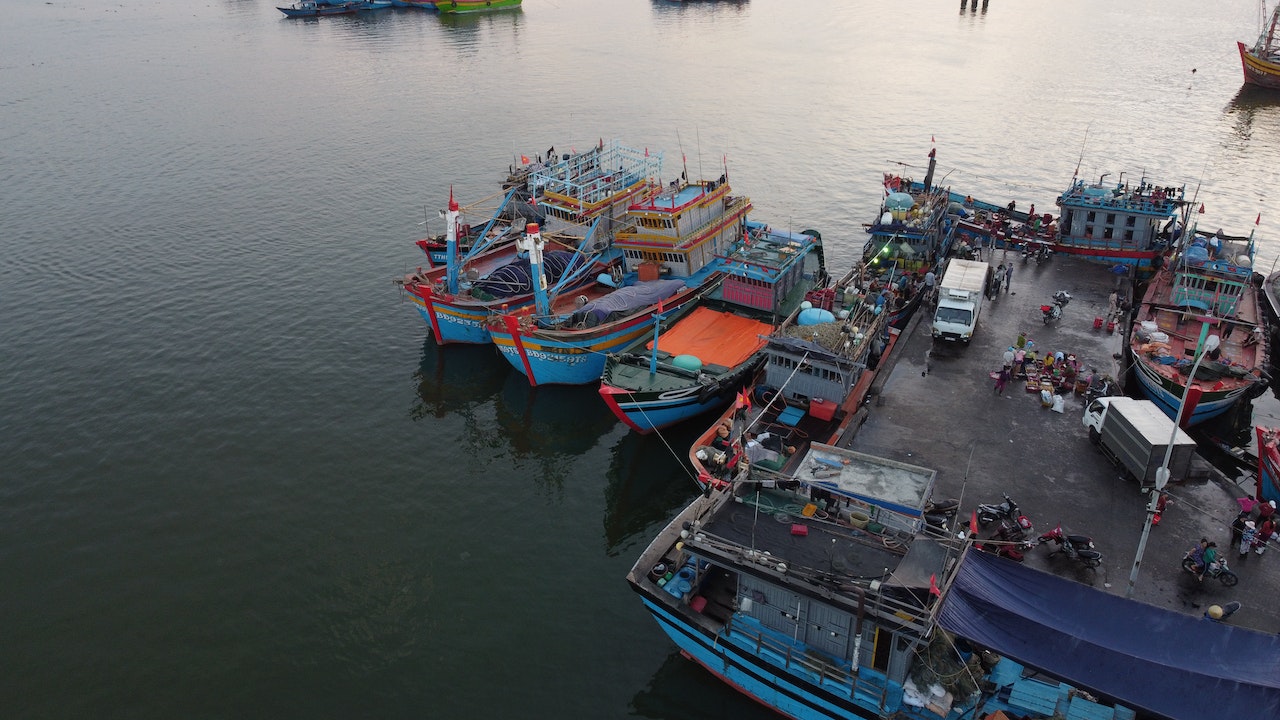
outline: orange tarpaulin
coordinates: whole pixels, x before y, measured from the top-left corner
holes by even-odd
[[[705,364],[716,364],[731,368],[745,361],[766,344],[762,336],[767,336],[774,330],[769,323],[748,319],[725,312],[718,312],[705,307],[699,307],[659,338],[659,349],[673,355],[695,355]],[[651,340],[646,347],[652,349],[653,344]]]

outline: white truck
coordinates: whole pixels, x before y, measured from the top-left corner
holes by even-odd
[[[991,271],[990,266],[986,262],[954,258],[949,261],[938,288],[938,300],[932,325],[932,335],[934,339],[969,342],[976,328]]]
[[[1144,490],[1155,487],[1157,472],[1162,465],[1172,437],[1174,447],[1169,460],[1170,480],[1186,480],[1197,449],[1194,440],[1180,428],[1174,433],[1175,423],[1152,401],[1121,397],[1102,397],[1094,400],[1085,407],[1083,423],[1088,430],[1090,439],[1101,447],[1104,453],[1138,480]]]

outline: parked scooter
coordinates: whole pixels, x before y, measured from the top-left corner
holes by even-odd
[[[1064,290],[1060,290],[1053,295],[1051,305],[1041,305],[1043,321],[1046,325],[1052,320],[1056,320],[1061,317],[1063,308],[1070,302],[1072,296]]]
[[[1023,560],[1022,553],[1036,545],[1032,523],[1026,515],[1022,514],[1018,506],[1006,492],[1002,503],[996,504],[980,504],[976,511],[979,523],[985,527],[994,523],[998,523],[994,533],[989,539],[997,542],[993,545],[981,548],[1018,561]]]
[[[1034,258],[1038,265],[1044,262],[1051,258],[1053,251],[1051,247],[1046,243],[1039,242],[1025,241],[1022,248],[1022,258],[1024,262]]]
[[[1101,553],[1095,550],[1093,541],[1090,537],[1081,535],[1068,535],[1063,533],[1060,523],[1055,528],[1043,534],[1038,537],[1038,544],[1055,543],[1057,547],[1050,552],[1049,556],[1061,553],[1072,559],[1077,560],[1088,568],[1097,568],[1101,563],[1102,557]]]
[[[957,499],[951,498],[936,501],[930,500],[924,508],[924,517],[926,524],[940,530],[947,530],[952,526],[961,502]]]
[[[1214,562],[1210,563],[1203,573],[1203,577],[1217,579],[1225,586],[1235,586],[1239,580],[1238,576],[1229,568],[1225,557],[1219,556]],[[1201,576],[1195,556],[1196,547],[1185,554],[1181,565],[1184,570],[1196,576]]]
[[[1118,394],[1114,380],[1109,376],[1099,374],[1096,370],[1091,368],[1091,373],[1088,379],[1088,384],[1085,395],[1085,401],[1086,405],[1100,397],[1108,397]]]

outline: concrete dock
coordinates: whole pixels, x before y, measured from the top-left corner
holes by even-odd
[[[1104,556],[1102,567],[1092,571],[1061,555],[1048,557],[1050,546],[1027,551],[1026,564],[1125,596],[1146,515],[1147,496],[1092,444],[1082,423],[1083,396],[1065,394],[1065,413],[1043,406],[1038,392],[1026,392],[1023,381],[1013,380],[1000,396],[988,374],[1001,368],[1003,353],[1023,330],[1039,352],[1074,353],[1084,365],[1118,377],[1123,359],[1123,326],[1118,323],[1113,333],[1094,328],[1094,317],[1105,316],[1118,281],[1105,267],[1058,255],[1040,264],[997,250],[985,257],[993,264],[1013,263],[1011,291],[987,302],[970,346],[931,340],[928,309],[922,308],[904,333],[876,384],[879,393],[869,400],[867,419],[851,443],[851,449],[937,470],[935,497],[959,497],[965,522],[978,503],[998,503],[1007,492],[1034,524],[1036,535],[1061,523],[1065,532],[1090,535]],[[1232,624],[1270,633],[1280,632],[1280,547],[1240,559],[1230,543],[1229,525],[1240,509],[1235,498],[1251,494],[1202,463],[1192,478],[1169,484],[1171,502],[1149,538],[1132,596],[1135,600],[1201,617],[1210,605],[1239,601],[1243,608],[1228,621]],[[1241,582],[1230,589],[1209,578],[1201,582],[1179,568],[1184,553],[1203,536],[1215,541]],[[1074,296],[1059,320],[1045,326],[1040,309],[1058,289]]]

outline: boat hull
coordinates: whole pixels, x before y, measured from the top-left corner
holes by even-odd
[[[608,354],[622,349],[651,334],[654,307],[622,320],[585,331],[542,331],[520,328],[517,317],[507,316],[490,324],[489,333],[493,343],[508,362],[528,378],[531,385],[563,384],[579,385],[597,382],[603,374]],[[677,313],[691,302],[697,301],[700,287],[686,288],[664,302],[663,318]],[[707,283],[714,279],[713,275],[708,278]]]
[[[1280,503],[1280,430],[1257,425],[1256,429],[1259,464],[1258,469],[1258,482],[1257,499],[1262,502],[1273,501]]]
[[[698,384],[691,384],[683,387],[648,390],[634,390],[618,387],[602,382],[598,392],[606,404],[623,423],[642,435],[666,428],[714,410],[722,409],[732,401],[736,392],[743,389],[762,361],[763,357],[757,357],[748,365],[721,379],[715,388],[707,389]]]
[[[1280,89],[1280,63],[1272,62],[1259,57],[1251,52],[1249,47],[1242,42],[1237,42],[1242,65],[1245,83],[1262,87],[1274,89]]]
[[[1143,395],[1155,402],[1170,418],[1176,418],[1186,386],[1157,374],[1147,360],[1138,357],[1135,369]],[[1249,386],[1241,386],[1225,392],[1203,391],[1190,416],[1183,421],[1186,426],[1192,426],[1224,413],[1236,403],[1247,397]]]

